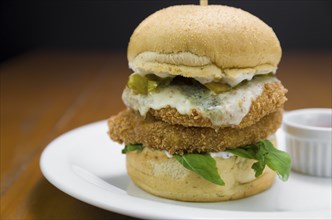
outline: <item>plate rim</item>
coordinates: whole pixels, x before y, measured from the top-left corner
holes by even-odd
[[[96,201],[96,198],[90,198],[85,194],[80,194],[80,190],[70,190],[65,185],[63,179],[56,177],[50,173],[50,166],[57,166],[57,164],[52,164],[49,159],[54,149],[58,150],[57,143],[69,138],[74,134],[86,129],[98,128],[104,126],[107,130],[107,120],[101,120],[78,127],[64,133],[57,137],[44,148],[39,161],[41,171],[45,178],[58,189],[75,198],[81,201],[103,209],[121,214],[138,218],[151,219],[185,219],[191,218],[201,219],[202,217],[211,219],[216,218],[220,219],[220,216],[201,216],[197,212],[225,214],[224,218],[231,219],[229,218],[243,219],[247,219],[251,217],[257,219],[276,218],[274,219],[287,218],[296,218],[305,212],[305,218],[310,219],[314,219],[318,216],[323,216],[323,218],[331,218],[331,209],[304,212],[302,211],[285,211],[281,212],[275,211],[245,211],[223,210],[215,210],[203,208],[181,206],[181,209],[190,211],[197,215],[185,216],[179,216],[179,214],[175,212],[168,212],[166,216],[162,213],[154,212],[149,212],[151,209],[142,208],[141,203],[137,206],[131,209],[124,208],[117,202],[119,198],[123,198],[131,200],[133,202],[140,202],[164,206],[167,208],[178,209],[180,206],[168,203],[161,203],[157,201],[149,200],[132,196],[126,193],[122,194],[117,194],[113,192],[113,196],[115,196],[117,201],[107,205],[103,203]],[[66,148],[68,153],[70,148]],[[78,180],[82,180],[82,178],[77,178]],[[114,141],[110,140],[110,144]]]

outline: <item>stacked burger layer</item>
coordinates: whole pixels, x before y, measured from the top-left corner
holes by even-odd
[[[109,135],[115,141],[126,144],[122,153],[126,153],[128,174],[137,185],[146,191],[165,198],[188,201],[219,201],[243,198],[265,190],[271,186],[277,173],[282,180],[287,180],[290,169],[290,158],[286,153],[278,150],[274,147],[273,135],[280,126],[282,118],[282,110],[287,90],[282,85],[275,75],[281,56],[280,44],[273,30],[258,18],[240,9],[219,5],[201,6],[188,5],[170,7],[156,12],[144,20],[136,29],[131,37],[128,48],[129,67],[135,72],[130,76],[122,97],[128,109],[109,119]]]

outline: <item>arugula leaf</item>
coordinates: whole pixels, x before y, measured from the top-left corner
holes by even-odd
[[[257,160],[251,167],[256,171],[255,176],[257,177],[261,175],[266,165],[271,169],[276,172],[279,177],[285,182],[289,177],[291,166],[291,159],[289,155],[285,152],[279,150],[274,147],[272,143],[268,140],[262,140],[253,145],[249,145],[244,147],[232,149],[227,149],[226,151],[234,154],[240,157]]]
[[[266,156],[266,163],[268,167],[269,167],[276,172],[279,177],[284,181],[286,181],[289,177],[290,172],[291,168],[291,159],[289,155],[285,152],[279,150],[275,148],[271,142],[267,140],[263,140],[262,142],[264,146],[269,152]]]
[[[209,181],[213,183],[221,186],[225,185],[224,181],[222,180],[219,174],[216,166],[216,162],[210,155],[206,154],[186,154],[182,155],[173,155],[176,159],[178,161],[186,168],[196,173],[204,178]]]
[[[135,144],[131,145],[133,144],[127,144],[129,145],[125,145],[125,147],[122,151],[123,154],[126,154],[127,152],[139,150],[139,151],[143,150],[144,146],[143,148],[143,145],[139,144]]]
[[[255,154],[256,156],[256,149],[253,148],[256,146],[247,146],[243,147],[234,149],[226,150],[224,151],[229,152],[230,152],[237,155],[237,156],[249,159],[254,159],[256,158]],[[231,150],[236,150],[236,153],[231,152]]]

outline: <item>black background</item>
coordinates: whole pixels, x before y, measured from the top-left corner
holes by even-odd
[[[158,9],[177,4],[199,4],[199,0],[192,1],[174,0],[150,0],[141,1],[137,0],[109,1],[94,1],[90,0],[80,1],[52,1],[48,0],[40,1],[28,1],[1,1],[0,6],[0,61],[32,49],[42,48],[46,49],[113,50],[125,50],[130,36],[137,25],[146,17]],[[214,1],[210,0],[208,4],[223,4],[238,7],[250,12],[260,18],[272,27],[278,36],[284,50],[300,49],[315,50],[331,50],[331,0],[304,0],[300,1],[294,0],[253,0]]]

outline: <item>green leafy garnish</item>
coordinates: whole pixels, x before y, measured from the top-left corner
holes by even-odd
[[[185,154],[183,155],[173,155],[176,159],[178,161],[186,168],[196,173],[212,183],[223,186],[225,184],[221,178],[219,174],[216,166],[216,162],[210,155],[206,154]]]
[[[289,155],[285,152],[279,150],[274,147],[272,143],[268,140],[262,140],[253,145],[249,145],[244,147],[232,149],[227,149],[226,151],[241,157],[251,159],[258,160],[252,165],[252,169],[256,170],[255,176],[257,177],[261,175],[266,165],[271,169],[276,172],[280,179],[285,181],[289,178],[291,167],[291,159]]]
[[[144,146],[143,148],[143,145],[139,144],[132,144],[134,145],[129,144],[127,145],[125,145],[125,147],[122,151],[123,154],[127,154],[125,153],[138,150],[139,151],[143,150]]]

